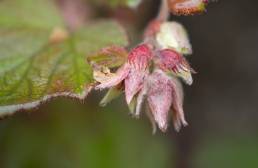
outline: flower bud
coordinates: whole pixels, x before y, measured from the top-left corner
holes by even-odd
[[[134,68],[133,67],[130,71],[130,72],[124,82],[125,82],[125,89],[126,101],[129,105],[135,95],[142,89],[144,82],[144,80],[148,73],[148,71],[142,70],[138,70]]]
[[[186,31],[182,25],[176,22],[166,22],[161,25],[160,30],[156,37],[156,40],[161,49],[165,49],[170,48],[175,50],[181,54],[185,54],[187,55],[192,54],[192,47],[189,41],[188,36]]]
[[[142,89],[144,81],[145,78],[148,73],[148,69],[149,63],[152,58],[152,51],[148,45],[146,44],[142,44],[131,50],[128,57],[128,61],[131,67],[130,72],[125,80],[125,90],[126,100],[128,104],[130,104],[135,95]]]
[[[169,111],[172,104],[172,97],[173,89],[170,84],[170,80],[168,76],[166,76],[164,72],[159,71],[155,71],[155,72],[151,74],[148,80],[149,87],[147,99],[150,108],[153,116],[159,128],[164,132],[167,130],[169,117]]]
[[[170,49],[167,49],[159,51],[158,56],[158,60],[156,61],[160,69],[161,69],[164,71],[168,71],[172,72],[177,76],[181,77],[188,85],[191,85],[193,81],[191,73],[192,71],[190,66],[187,61],[182,55],[175,51]]]
[[[171,11],[174,15],[191,15],[201,13],[205,11],[206,4],[208,3],[208,0],[168,0],[168,4]]]
[[[184,126],[184,127],[188,125],[187,121],[186,123],[183,107],[183,100],[184,96],[183,89],[181,82],[176,78],[175,77],[171,77],[171,85],[173,88],[173,95],[172,110],[172,114],[174,127],[177,132],[181,129],[182,126]]]
[[[142,44],[136,47],[137,48],[132,49],[128,56],[128,60],[131,65],[138,70],[142,70],[146,69],[148,65],[150,60],[152,57],[152,52],[150,48],[147,44]]]

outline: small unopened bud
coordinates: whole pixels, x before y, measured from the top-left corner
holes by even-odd
[[[169,7],[171,11],[174,15],[191,15],[201,13],[205,11],[206,4],[208,3],[208,0],[168,0]]]
[[[173,49],[180,53],[180,54],[184,54],[189,55],[187,54],[192,54],[192,47],[189,41],[187,33],[184,27],[180,24],[176,22],[166,22],[162,24],[160,28],[160,32],[157,34],[156,39],[158,44],[161,48],[162,49],[166,49],[168,48]]]

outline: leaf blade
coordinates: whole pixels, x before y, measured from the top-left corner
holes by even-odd
[[[9,9],[0,12],[5,15],[0,16],[0,36],[1,34],[0,43],[0,116],[10,115],[19,110],[35,108],[42,103],[57,97],[69,97],[83,100],[92,88],[91,85],[93,83],[92,70],[90,66],[86,61],[86,55],[99,50],[104,47],[111,45],[127,45],[127,40],[124,33],[116,22],[110,21],[102,21],[90,24],[86,26],[76,33],[71,34],[62,27],[58,20],[54,19],[49,22],[47,14],[42,17],[38,15],[38,19],[30,21],[26,20],[19,21],[19,16],[17,19],[10,14],[15,10],[18,10],[16,6],[9,10],[12,3],[16,4],[30,2],[33,0],[17,0],[9,1],[5,0],[0,2],[0,9]],[[57,41],[55,32],[56,28],[60,29],[66,34],[65,38],[57,36]],[[40,8],[40,10],[49,13],[54,13],[49,10],[48,5]],[[28,12],[33,15],[30,11],[26,11],[23,4],[21,10]],[[43,0],[36,0],[40,2],[46,2]],[[10,23],[5,21],[10,18]],[[43,21],[39,24],[38,20]],[[52,16],[58,18],[60,16]],[[53,42],[53,34],[55,39]]]

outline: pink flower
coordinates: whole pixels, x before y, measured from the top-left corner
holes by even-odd
[[[114,73],[111,73],[109,69],[104,67],[94,71],[94,77],[100,84],[96,86],[96,89],[101,89],[110,88],[110,90],[101,102],[102,106],[109,102],[114,98],[121,94],[124,88],[126,101],[132,114],[137,117],[140,115],[143,102],[146,100],[147,104],[149,107],[150,111],[148,115],[151,120],[153,125],[157,125],[163,132],[167,131],[169,120],[172,116],[175,129],[179,131],[181,127],[187,125],[184,115],[183,108],[183,90],[180,81],[176,78],[178,77],[182,78],[187,84],[191,85],[193,81],[191,74],[193,71],[185,58],[178,52],[171,48],[169,49],[159,49],[147,44],[141,44],[131,50],[128,55],[127,62]]]
[[[169,112],[172,107],[173,114],[172,112],[174,124],[174,126],[177,131],[179,131],[182,125],[186,127],[187,123],[185,120],[183,109],[182,104],[183,106],[183,91],[182,87],[180,83],[176,78],[167,76],[162,70],[155,70],[148,78],[147,100],[152,114],[155,121],[160,129],[164,132],[167,130],[169,118],[170,118]]]
[[[160,68],[164,71],[168,71],[173,73],[177,76],[182,78],[188,85],[190,85],[194,82],[193,81],[191,73],[195,73],[196,72],[192,69],[187,61],[182,55],[175,51],[171,49],[166,49],[158,51],[158,56],[156,60],[157,63],[159,67]]]
[[[128,53],[124,48],[116,46],[106,48],[87,59],[94,67],[93,75],[98,84],[95,89],[110,89],[100,103],[100,105],[104,106],[116,97],[125,92],[125,99],[132,114],[136,117],[140,116],[141,111],[144,101],[148,108],[145,111],[151,121],[154,133],[157,127],[165,133],[169,125],[170,118],[172,118],[175,130],[179,131],[182,126],[188,125],[185,119],[183,108],[183,90],[181,82],[178,78],[181,78],[186,84],[191,85],[193,82],[192,73],[195,73],[184,56],[192,54],[192,47],[189,40],[188,35],[183,25],[174,21],[165,21],[159,17],[150,23],[146,29],[144,35],[143,43],[134,48]],[[165,4],[167,1],[171,11],[175,14],[183,15],[198,13],[204,11],[206,6],[207,0],[164,0]],[[121,66],[114,74],[110,69],[114,68]]]
[[[168,113],[172,103],[172,95],[173,91],[170,82],[169,78],[162,73],[157,71],[150,75],[148,82],[149,88],[148,87],[147,97],[148,103],[156,123],[157,123],[159,127],[162,131],[166,131],[166,130],[168,126]]]
[[[127,62],[120,68],[118,70],[115,74],[109,73],[107,80],[97,80],[101,83],[95,88],[97,89],[101,89],[110,88],[115,86],[123,82],[124,80],[125,90],[126,100],[128,104],[130,104],[134,96],[142,89],[145,77],[148,75],[148,69],[149,63],[152,58],[152,52],[149,46],[145,44],[141,44],[135,48],[129,53],[128,58],[128,62]]]
[[[95,80],[101,83],[95,87],[99,89],[111,88],[101,103],[104,105],[115,97],[121,94],[121,85],[125,92],[126,101],[131,111],[135,116],[139,116],[142,105],[146,96],[147,103],[150,109],[149,116],[154,125],[157,125],[164,133],[168,127],[169,118],[173,116],[174,126],[177,131],[179,131],[182,125],[186,127],[187,123],[184,118],[183,105],[183,90],[180,81],[178,81],[176,77],[167,73],[168,72],[172,72],[177,76],[179,76],[185,80],[187,84],[192,84],[191,69],[188,63],[182,55],[171,49],[159,50],[154,52],[150,45],[142,44],[135,48],[129,53],[127,62],[123,66],[118,69],[116,73],[111,73],[108,68],[101,71],[103,72],[96,71],[94,72]],[[150,65],[151,61],[154,61],[154,70],[151,74],[149,71],[151,69]],[[172,114],[168,112],[172,110]]]

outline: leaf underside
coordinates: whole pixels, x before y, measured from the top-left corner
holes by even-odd
[[[0,116],[11,114],[18,110],[34,108],[43,102],[51,98],[63,96],[84,99],[90,89],[90,85],[93,81],[92,74],[92,70],[86,60],[86,56],[101,49],[101,48],[112,45],[127,45],[127,40],[124,33],[117,23],[110,21],[101,21],[87,25],[74,33],[67,32],[60,16],[51,1],[45,0],[2,0],[0,3]]]

